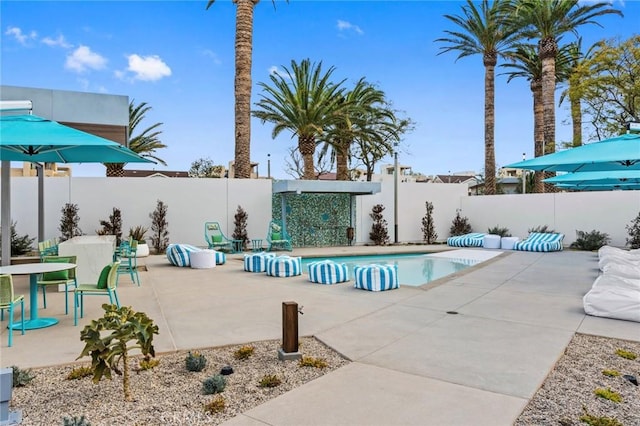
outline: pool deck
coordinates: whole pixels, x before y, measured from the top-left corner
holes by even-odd
[[[294,301],[304,307],[299,326],[300,335],[313,335],[351,360],[350,364],[246,412],[225,423],[229,425],[511,425],[563,353],[575,332],[640,341],[640,323],[585,316],[581,300],[598,275],[596,254],[589,252],[568,251],[553,253],[506,252],[486,262],[437,281],[426,287],[408,287],[377,293],[353,289],[352,282],[330,286],[310,284],[305,277],[274,278],[242,271],[241,255],[230,255],[226,265],[200,270],[172,267],[162,255],[144,259],[149,271],[141,272],[142,286],[138,288],[122,275],[118,291],[121,303],[147,313],[161,329],[154,342],[158,353],[281,338],[282,301]],[[64,316],[64,293],[50,293],[47,308],[39,314],[59,318],[57,326],[14,334],[14,347],[7,348],[6,328],[1,328],[0,365],[26,368],[74,362],[83,347],[78,333],[92,318],[102,316],[102,298],[85,299],[85,317],[77,328],[73,326],[73,313]],[[445,246],[345,247],[296,249],[292,255],[312,256],[319,255],[371,254],[450,250]],[[28,282],[23,276],[15,279],[17,294],[28,294]],[[471,249],[480,255],[489,250]]]

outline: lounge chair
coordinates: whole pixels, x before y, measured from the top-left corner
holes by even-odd
[[[208,245],[208,249],[221,250],[225,250],[232,251],[233,247],[232,240],[226,237],[222,231],[220,226],[218,222],[205,222],[205,239]]]
[[[272,220],[269,224],[266,240],[267,240],[268,246],[267,251],[273,251],[271,250],[281,249],[285,250],[292,251],[292,245],[291,238],[280,223],[273,221]]]
[[[630,321],[640,322],[640,280],[628,279],[609,275],[606,273],[596,279],[591,289],[583,298],[583,304],[585,312],[589,315],[611,318]]]
[[[541,233],[531,232],[527,238],[514,244],[513,250],[525,251],[542,252],[561,251],[563,248],[562,242],[565,234],[557,233]]]
[[[462,235],[449,237],[447,240],[447,245],[455,247],[483,247],[485,234],[483,233],[470,233]]]

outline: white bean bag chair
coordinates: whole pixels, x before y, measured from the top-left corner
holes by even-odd
[[[606,245],[602,247],[598,250],[598,257],[600,258],[606,255],[617,255],[631,257],[640,259],[640,249],[634,249],[628,250]]]
[[[586,314],[596,316],[631,321],[640,322],[640,286],[633,283],[628,280],[603,275],[597,278],[592,289],[583,297],[583,305]]]
[[[591,288],[615,287],[619,287],[635,289],[640,289],[640,278],[629,278],[606,274],[601,274],[594,282]]]
[[[384,291],[399,288],[398,274],[397,273],[398,269],[397,265],[386,265],[370,264],[372,265],[358,266],[360,265],[354,267],[355,284],[353,287],[370,291]]]
[[[244,255],[244,271],[251,272],[266,272],[267,259],[277,256],[275,253],[259,252],[261,253],[247,254]]]
[[[347,265],[343,263],[339,263],[329,260],[325,260],[323,261],[313,262],[308,265],[308,271],[309,281],[313,283],[326,284],[334,284],[349,281],[348,273],[348,269]]]
[[[636,260],[629,258],[622,257],[616,256],[607,255],[599,259],[598,264],[600,270],[605,272],[610,265],[615,264],[620,265],[624,265],[635,268],[640,268],[640,260]]]
[[[170,244],[166,250],[166,255],[169,261],[172,265],[182,267],[186,267],[191,265],[190,258],[190,253],[196,251],[201,251],[202,249],[191,245],[185,244]]]
[[[640,280],[640,266],[629,265],[622,263],[610,262],[603,266],[603,271],[606,275],[638,280]]]
[[[301,261],[301,257],[279,256],[277,257],[268,257],[266,261],[266,272],[267,276],[280,277],[290,277],[300,275],[302,270]]]

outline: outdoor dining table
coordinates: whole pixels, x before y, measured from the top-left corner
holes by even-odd
[[[76,264],[70,263],[50,263],[30,263],[6,266],[0,267],[0,274],[21,275],[30,275],[30,295],[29,299],[30,313],[30,318],[24,321],[24,329],[35,329],[48,327],[56,324],[60,321],[56,318],[38,317],[37,289],[38,275],[43,273],[67,270],[76,267]],[[21,329],[22,326],[21,321],[13,324],[13,329]]]

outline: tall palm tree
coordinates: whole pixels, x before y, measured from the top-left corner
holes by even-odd
[[[332,67],[325,72],[322,71],[322,63],[311,63],[310,59],[305,59],[299,64],[292,60],[290,69],[284,67],[284,73],[271,73],[270,78],[272,85],[260,82],[263,92],[259,101],[256,105],[258,109],[253,111],[253,115],[263,122],[270,122],[274,124],[272,135],[274,139],[284,130],[288,130],[298,137],[298,149],[303,158],[304,166],[304,180],[316,180],[314,169],[314,156],[317,138],[329,127],[340,120],[340,111],[343,106],[344,91],[342,87],[344,80],[336,84],[331,82],[330,78],[336,68]]]
[[[485,69],[485,114],[484,118],[485,124],[484,134],[485,150],[485,172],[486,176],[485,193],[491,195],[496,193],[495,166],[494,130],[495,124],[495,68],[498,57],[512,44],[516,37],[516,28],[507,24],[506,16],[510,0],[494,0],[490,5],[489,0],[482,0],[479,9],[472,0],[467,0],[467,4],[462,7],[462,15],[444,15],[447,19],[460,28],[456,31],[446,30],[447,37],[437,39],[436,41],[448,44],[442,47],[440,54],[451,51],[459,52],[457,59],[473,55],[481,55]]]
[[[514,20],[513,25],[522,29],[522,35],[531,39],[538,38],[538,53],[542,66],[542,96],[544,120],[544,137],[545,153],[555,152],[555,99],[556,77],[556,58],[559,49],[558,44],[559,39],[566,33],[570,32],[576,35],[578,27],[587,24],[595,24],[601,26],[594,18],[608,14],[623,15],[619,10],[612,8],[609,2],[581,3],[577,0],[521,0],[515,3],[515,8],[511,16]]]
[[[128,146],[131,150],[143,157],[152,159],[165,166],[167,165],[165,161],[155,155],[157,149],[168,147],[160,141],[159,137],[162,131],[157,129],[164,123],[157,123],[145,129],[137,135],[133,136],[136,128],[144,119],[147,112],[152,109],[145,101],[137,105],[134,104],[135,100],[131,100],[129,107],[129,126],[128,133],[129,137]],[[106,163],[106,177],[122,177],[124,174],[124,163]]]
[[[252,60],[252,42],[254,7],[260,0],[232,0],[236,5],[235,61],[235,80],[234,84],[235,106],[235,169],[234,178],[250,178],[251,174],[250,156],[251,120],[251,96],[252,82],[251,78]],[[216,0],[208,0],[206,8],[208,10]],[[272,0],[274,7],[276,0]]]

